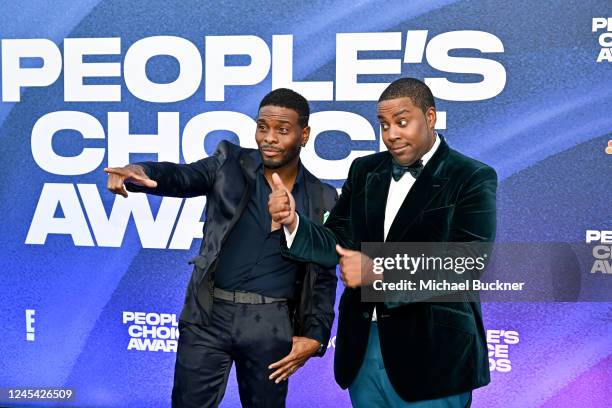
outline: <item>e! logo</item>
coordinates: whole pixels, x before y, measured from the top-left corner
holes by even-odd
[[[608,145],[605,150],[605,151],[607,154],[611,154],[612,156],[612,140],[610,140],[608,141]]]
[[[35,310],[31,309],[26,309],[25,311],[26,323],[26,340],[29,341],[34,341],[35,339],[35,329],[33,325],[35,321],[34,314],[35,316]]]

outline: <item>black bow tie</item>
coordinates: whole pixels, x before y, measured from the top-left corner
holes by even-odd
[[[424,167],[421,158],[414,163],[409,166],[403,166],[399,164],[392,160],[392,176],[395,181],[399,181],[406,172],[410,172],[411,175],[416,179],[418,178]]]

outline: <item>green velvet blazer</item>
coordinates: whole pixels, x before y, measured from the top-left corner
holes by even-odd
[[[334,368],[336,380],[342,388],[347,388],[354,380],[361,366],[367,345],[373,308],[376,307],[382,354],[386,371],[394,388],[403,399],[410,401],[439,398],[471,390],[488,384],[490,380],[486,340],[480,302],[417,302],[391,308],[382,303],[366,303],[361,301],[361,289],[345,288],[340,301]],[[390,228],[386,242],[492,242],[495,236],[497,175],[493,168],[451,149],[441,135],[440,145],[407,195]],[[384,220],[386,203],[391,177],[391,154],[385,151],[356,159],[351,166],[339,199],[323,227],[300,215],[299,227],[290,249],[284,243],[282,251],[288,257],[329,267],[338,263],[335,244],[360,251],[361,242],[384,242]]]

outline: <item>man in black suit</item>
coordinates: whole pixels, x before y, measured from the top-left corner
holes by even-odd
[[[280,253],[281,226],[272,221],[267,206],[270,194],[275,187],[270,178],[274,171],[295,197],[296,207],[314,224],[322,224],[324,213],[332,208],[337,198],[336,189],[322,183],[303,167],[299,159],[300,149],[307,143],[310,130],[308,101],[290,89],[276,89],[264,97],[258,111],[256,137],[259,150],[242,148],[222,141],[213,156],[188,164],[146,162],[128,165],[122,168],[107,168],[109,190],[127,197],[126,190],[164,196],[180,197],[207,196],[204,236],[199,254],[191,261],[195,266],[187,291],[179,325],[180,331],[172,396],[172,407],[209,407],[218,405],[223,396],[231,366],[235,361],[240,397],[243,405],[249,407],[284,407],[287,390],[287,379],[313,355],[323,356],[327,345],[333,320],[336,283],[335,265],[328,267],[286,259]]]
[[[362,242],[493,242],[495,234],[497,177],[493,169],[450,148],[444,138],[435,131],[436,111],[432,93],[422,81],[404,77],[389,85],[378,101],[378,113],[383,141],[389,150],[357,159],[353,162],[339,199],[324,226],[315,225],[300,213],[289,190],[283,189],[272,195],[269,205],[272,219],[284,225],[286,244],[282,250],[288,257],[307,262],[317,262],[327,267],[340,263],[342,279],[346,287],[340,301],[334,369],[337,382],[343,388],[348,388],[355,407],[463,407],[471,404],[471,391],[490,382],[485,331],[479,302],[405,302],[398,306],[391,303],[367,303],[361,301],[361,289],[380,277],[372,274],[371,263],[359,250]],[[361,261],[367,266],[362,272]]]

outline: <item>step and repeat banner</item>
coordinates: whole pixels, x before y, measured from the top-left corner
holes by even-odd
[[[388,83],[402,75],[422,79],[431,87],[438,104],[438,129],[453,148],[495,167],[498,174],[498,242],[577,243],[594,247],[587,270],[605,283],[612,279],[612,189],[612,5],[609,0],[569,2],[495,1],[227,1],[221,2],[80,0],[37,1],[0,3],[1,96],[0,111],[0,271],[0,306],[3,334],[0,343],[0,389],[47,387],[75,394],[61,406],[104,407],[169,407],[178,334],[178,317],[192,268],[186,262],[197,254],[202,236],[204,197],[181,199],[132,194],[126,199],[107,192],[104,168],[144,160],[190,162],[211,155],[220,139],[254,148],[255,120],[259,100],[273,88],[289,87],[303,94],[311,102],[311,140],[302,153],[303,164],[316,176],[339,188],[353,159],[384,149],[376,116],[376,100]],[[474,392],[474,407],[603,407],[612,405],[612,302],[571,302],[483,303],[492,383]],[[288,407],[350,407],[349,395],[335,384],[332,373],[334,336],[324,358],[310,360],[290,381]],[[222,406],[240,406],[233,373]],[[39,405],[43,402],[7,400],[0,405]]]

